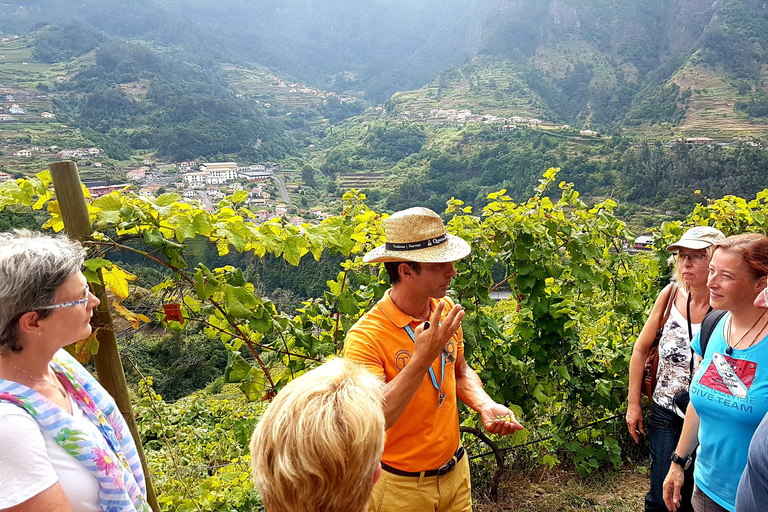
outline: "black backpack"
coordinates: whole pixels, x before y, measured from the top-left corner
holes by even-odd
[[[710,338],[717,324],[728,311],[722,310],[714,310],[707,314],[702,322],[702,325],[700,331],[700,342],[702,357],[704,356]]]

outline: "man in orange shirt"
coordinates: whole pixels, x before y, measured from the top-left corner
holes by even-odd
[[[483,425],[488,432],[505,435],[523,428],[509,409],[490,398],[477,375],[467,364],[464,357],[461,322],[465,312],[445,296],[455,271],[452,262],[467,256],[471,249],[464,240],[446,233],[441,218],[434,212],[425,208],[412,208],[396,213],[384,221],[386,242],[363,257],[366,263],[384,262],[392,287],[378,303],[350,329],[345,342],[345,355],[350,359],[364,363],[370,371],[385,379],[384,408],[387,436],[382,462],[383,474],[374,489],[369,511],[471,511],[471,498],[468,460],[460,443],[457,398],[480,414]]]

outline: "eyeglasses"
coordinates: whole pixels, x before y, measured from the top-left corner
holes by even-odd
[[[85,298],[69,302],[49,305],[37,308],[35,309],[40,310],[54,309],[58,308],[78,306],[84,304],[86,304],[89,300],[89,289],[86,285],[85,290]]]
[[[679,262],[683,262],[687,257],[692,264],[699,263],[708,255],[701,253],[695,253],[687,254],[679,252],[675,254],[675,259]]]

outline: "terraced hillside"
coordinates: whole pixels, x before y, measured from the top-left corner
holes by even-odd
[[[387,103],[387,111],[398,115],[407,113],[411,119],[419,118],[435,123],[441,122],[431,111],[438,109],[469,110],[478,115],[489,114],[502,117],[518,116],[530,118],[540,118],[554,121],[558,117],[534,91],[519,77],[525,69],[507,60],[490,57],[478,57],[461,67],[450,67],[444,71],[433,81],[420,89],[395,93]]]
[[[239,93],[245,95],[251,100],[275,113],[279,112],[284,116],[297,115],[306,115],[306,111],[317,111],[321,114],[326,113],[334,107],[346,105],[350,108],[361,111],[366,104],[363,100],[355,96],[347,94],[338,94],[334,92],[311,87],[279,76],[265,67],[253,63],[249,68],[226,64],[221,67],[226,80],[230,87]],[[315,124],[327,124],[329,119],[321,115],[314,120]]]
[[[724,135],[739,136],[762,136],[768,133],[768,123],[754,122],[743,113],[734,111],[735,102],[744,99],[737,89],[738,85],[728,80],[711,68],[696,62],[694,57],[673,76],[671,82],[679,85],[681,93],[690,89],[691,95],[685,102],[687,108],[684,120],[679,128],[680,133],[692,136]],[[768,79],[768,74],[764,69],[760,80]]]

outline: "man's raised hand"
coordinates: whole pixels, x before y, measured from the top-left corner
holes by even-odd
[[[448,314],[441,324],[442,313],[446,305],[441,299],[438,303],[430,319],[428,328],[424,328],[426,324],[419,325],[414,332],[414,350],[413,359],[423,359],[422,363],[429,365],[437,358],[445,346],[460,327],[465,313],[463,309],[460,305],[455,305]]]

